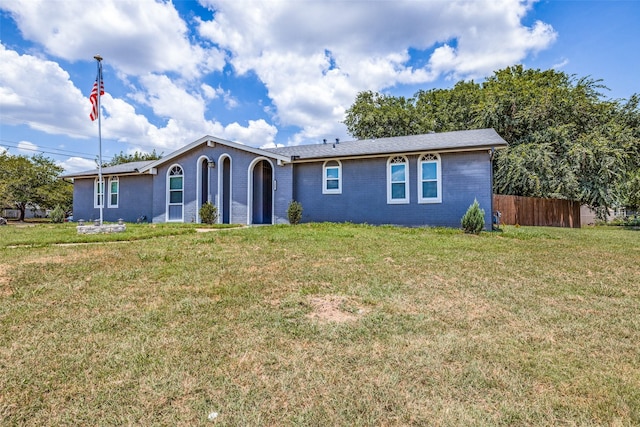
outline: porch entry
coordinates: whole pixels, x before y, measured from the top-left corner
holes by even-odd
[[[229,157],[225,156],[220,162],[221,191],[220,204],[220,208],[221,222],[225,224],[230,224],[231,196],[231,161]]]
[[[254,165],[252,176],[252,224],[272,224],[273,208],[273,170],[271,164],[265,160],[261,160]]]

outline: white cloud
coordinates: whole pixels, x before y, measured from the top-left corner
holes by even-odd
[[[0,44],[0,93],[7,96],[0,96],[0,122],[4,125],[27,125],[34,129],[51,134],[61,134],[81,138],[95,138],[98,123],[89,121],[90,102],[71,81],[68,73],[57,64],[31,55],[20,55]],[[218,121],[205,119],[205,102],[199,93],[191,93],[166,76],[148,75],[140,79],[146,90],[139,98],[153,109],[155,114],[167,120],[162,128],[154,125],[143,115],[136,112],[134,106],[118,98],[113,98],[108,91],[100,98],[104,113],[102,131],[103,138],[155,147],[159,149],[173,150],[206,134],[225,136],[227,131]],[[277,132],[276,128],[263,121],[250,121],[246,128],[236,123],[229,125],[229,135],[246,136],[248,145],[255,141],[256,146],[272,140]]]
[[[198,0],[215,12],[212,19],[194,18],[195,25],[182,19],[171,1],[137,0],[106,0],[90,7],[84,1],[0,0],[0,7],[11,14],[24,38],[34,43],[29,54],[20,54],[0,43],[0,123],[11,126],[24,124],[47,133],[94,138],[97,124],[88,120],[90,104],[63,67],[45,56],[56,57],[73,63],[92,62],[93,54],[100,53],[128,92],[124,98],[107,93],[103,98],[103,137],[167,152],[208,133],[259,147],[274,143],[278,128],[259,117],[232,118],[225,124],[220,122],[221,114],[211,108],[222,100],[227,110],[241,111],[247,104],[246,91],[233,92],[233,78],[254,73],[264,85],[271,103],[261,107],[278,125],[301,130],[288,140],[289,145],[348,135],[341,121],[359,90],[385,90],[401,84],[424,84],[444,76],[453,79],[482,77],[548,47],[557,37],[552,27],[539,21],[528,27],[521,23],[531,7],[531,2],[518,0],[454,1],[449,2],[404,0],[372,2],[355,1],[273,0],[267,2],[215,0]],[[222,82],[207,79],[213,71],[229,73]],[[423,56],[418,62],[414,51]]]
[[[172,118],[182,122],[202,122],[204,119],[205,107],[205,103],[202,97],[196,93],[190,93],[186,88],[179,86],[177,82],[170,79],[165,75],[160,75],[150,74],[141,77],[140,80],[146,90],[147,97],[145,101],[153,110],[156,116],[161,117]]]
[[[266,2],[236,2],[217,0],[199,0],[215,11],[214,20],[198,22],[200,34],[230,52],[230,62],[239,74],[254,71],[266,86],[277,110],[277,116],[282,124],[302,127],[302,131],[291,142],[320,137],[324,132],[345,133],[340,121],[360,90],[381,90],[399,84],[427,83],[443,76],[459,79],[487,75],[498,69],[521,61],[528,55],[545,48],[555,40],[556,34],[549,25],[537,21],[530,29],[521,23],[532,3],[517,0],[487,1],[418,2],[409,0],[389,2],[332,2],[275,0]],[[428,58],[424,66],[416,67],[410,63],[409,48],[427,52]]]
[[[277,128],[261,119],[256,121],[253,120],[249,120],[249,125],[244,127],[237,123],[232,123],[224,128],[223,137],[228,140],[239,142],[255,147],[259,147],[274,143],[275,136],[277,132]]]
[[[69,174],[91,170],[96,170],[97,166],[95,161],[89,160],[83,158],[75,157],[71,157],[65,161],[57,162],[57,165],[63,168],[65,172]]]
[[[23,154],[27,154],[30,156],[37,154],[38,148],[38,146],[28,141],[20,141],[17,145],[18,151]]]
[[[213,70],[221,70],[225,63],[225,54],[217,49],[190,43],[189,29],[171,2],[161,2],[150,0],[105,0],[96,5],[80,1],[62,1],[36,0],[24,1],[2,0],[0,7],[9,11],[19,26],[24,38],[41,44],[47,53],[70,61],[91,60],[97,52],[105,58],[104,62],[129,74],[142,74],[152,72],[174,72],[190,78],[198,77]]]
[[[8,49],[0,42],[0,103],[0,123],[8,125],[23,125],[52,134],[65,134],[78,137],[86,136],[91,130],[89,117],[90,103],[74,85],[68,73],[56,63],[30,55],[20,55],[16,52]]]
[[[230,109],[234,108],[238,106],[238,101],[231,95],[231,91],[222,89],[219,85],[218,88],[214,88],[207,84],[203,83],[200,87],[203,95],[205,99],[209,100],[213,100],[222,97],[227,108]]]
[[[567,65],[568,65],[570,61],[566,58],[562,58],[562,60],[558,63],[555,64],[550,67],[556,70],[563,68]]]

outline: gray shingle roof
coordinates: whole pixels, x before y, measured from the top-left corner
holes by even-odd
[[[470,130],[395,137],[349,141],[336,144],[331,140],[326,143],[283,147],[264,150],[282,155],[291,156],[298,156],[300,160],[309,159],[377,155],[426,151],[463,150],[495,147],[496,148],[507,147],[507,142],[492,129],[481,129],[477,130]]]
[[[366,156],[399,153],[413,153],[425,151],[461,151],[495,147],[500,148],[507,146],[507,142],[492,129],[478,129],[461,131],[361,140],[347,141],[336,144],[332,141],[326,143],[283,147],[279,148],[264,149],[246,148],[249,152],[268,152],[286,158],[296,156],[295,160]],[[158,161],[145,161],[133,162],[107,167],[102,169],[103,175],[114,175],[136,173],[143,171],[152,164],[165,162],[169,159],[210,139],[231,146],[243,149],[239,144],[209,137],[205,137],[181,149]],[[61,178],[93,177],[99,175],[97,169],[65,175]]]
[[[138,169],[141,169],[154,161],[138,161],[136,162],[130,162],[107,167],[102,168],[103,175],[114,175],[123,174],[134,173],[138,172]],[[98,176],[98,171],[97,167],[94,169],[61,176],[64,178],[70,178],[88,176]]]

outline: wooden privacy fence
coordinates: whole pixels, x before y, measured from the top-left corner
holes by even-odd
[[[493,210],[501,213],[500,223],[509,225],[538,226],[549,226],[575,228],[580,228],[580,203],[575,201],[556,199],[547,199],[517,196],[507,195],[499,195],[493,194]]]

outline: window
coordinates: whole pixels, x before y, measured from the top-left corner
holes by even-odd
[[[111,208],[117,208],[119,199],[119,177],[111,177],[109,180],[109,201],[108,206]]]
[[[341,194],[341,183],[342,179],[341,166],[341,162],[336,160],[324,162],[323,169],[323,194]]]
[[[98,208],[103,207],[104,193],[104,180],[100,182],[98,178],[97,177],[94,182],[94,208]]]
[[[408,187],[409,179],[408,162],[405,156],[397,156],[389,159],[387,163],[387,203],[392,204],[404,204],[409,203],[409,191]]]
[[[174,165],[169,169],[167,177],[167,221],[183,221],[183,169],[178,165]]]
[[[419,173],[418,182],[418,198],[419,203],[439,203],[442,201],[441,190],[441,176],[440,157],[436,154],[425,154],[419,157],[418,166]]]

